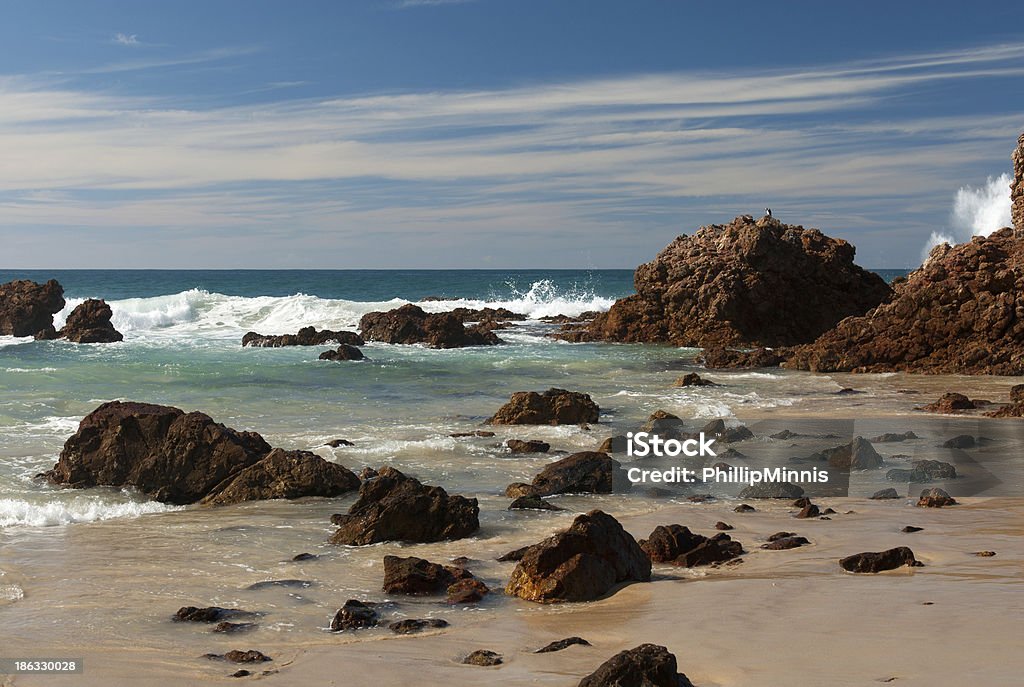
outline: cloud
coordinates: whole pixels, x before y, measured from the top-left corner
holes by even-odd
[[[137,34],[128,34],[117,32],[112,39],[112,42],[119,45],[134,47],[142,45],[138,38]]]
[[[625,244],[634,232],[652,232],[652,246],[634,249],[641,257],[664,243],[664,236],[691,216],[717,221],[770,205],[787,220],[827,222],[826,231],[880,231],[895,226],[918,235],[906,238],[908,256],[936,224],[913,206],[948,207],[948,195],[962,184],[964,170],[1006,154],[1021,125],[1018,112],[946,116],[889,116],[886,106],[925,85],[1024,75],[1024,45],[1007,45],[801,69],[663,73],[536,84],[500,89],[388,93],[321,99],[282,99],[250,105],[180,108],[159,99],[86,91],[27,76],[0,77],[0,226],[173,227],[267,231],[284,225],[322,237],[371,231],[413,234],[428,229],[474,240],[523,230],[550,242],[552,232],[584,240],[598,236],[609,245]],[[163,60],[121,62],[87,70],[91,73],[174,67],[243,55],[252,48],[234,48]],[[889,258],[891,242],[878,239],[878,255]]]

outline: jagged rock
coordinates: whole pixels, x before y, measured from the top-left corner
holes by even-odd
[[[506,489],[506,496],[515,493],[519,496],[546,496],[569,493],[612,493],[614,486],[618,484],[625,487],[628,481],[624,476],[620,463],[604,453],[587,451],[572,454],[545,467],[533,480],[529,486],[522,489],[520,494],[514,487],[521,487],[525,485],[513,484]]]
[[[887,433],[874,437],[869,440],[873,443],[887,443],[902,442],[908,440],[918,439],[919,437],[912,431],[908,431],[903,433]]]
[[[903,566],[916,567],[922,566],[908,547],[899,547],[880,552],[867,552],[855,554],[844,558],[839,561],[842,568],[850,572],[861,573],[874,573],[898,568]]]
[[[508,506],[508,510],[537,510],[560,511],[565,509],[550,503],[539,496],[534,494],[524,496],[518,497]]]
[[[488,650],[475,650],[463,659],[462,664],[481,666],[494,666],[502,664],[503,660],[501,655],[495,652]]]
[[[505,308],[493,308],[487,307],[480,309],[474,309],[462,307],[457,307],[447,313],[456,317],[463,322],[483,322],[488,320],[495,321],[522,321],[527,319],[527,315],[519,313],[515,313]]]
[[[815,229],[786,225],[768,216],[756,221],[751,216],[740,216],[728,225],[705,226],[691,236],[679,236],[652,261],[637,268],[634,279],[637,294],[617,301],[608,312],[597,316],[588,330],[598,339],[633,342],[666,342],[678,346],[696,347],[753,345],[781,346],[810,342],[845,317],[863,314],[890,296],[890,289],[880,277],[853,264],[855,248],[845,241],[830,238]]]
[[[821,514],[819,507],[812,503],[810,503],[802,507],[801,511],[795,515],[796,518],[801,519],[805,519],[817,517]]]
[[[261,460],[273,449],[256,432],[238,432],[215,422],[208,416],[199,412],[186,413],[178,408],[144,403],[115,401],[101,405],[82,420],[76,433],[68,439],[55,467],[44,475],[53,484],[78,488],[101,486],[133,487],[159,501],[180,504],[192,503],[229,484],[228,480]]]
[[[242,341],[242,347],[276,347],[299,346],[321,346],[329,344],[342,344],[354,346],[360,346],[365,345],[365,341],[359,334],[349,331],[316,330],[312,325],[300,329],[297,334],[273,335],[265,335],[254,332],[249,332],[244,335]]]
[[[450,495],[441,487],[425,485],[391,467],[384,467],[379,471],[378,476],[362,483],[359,490],[359,498],[346,515],[334,515],[331,521],[340,527],[331,538],[332,544],[362,545],[388,541],[431,542],[460,539],[471,535],[479,529],[479,506],[476,498],[468,499],[459,495]]]
[[[401,557],[389,555],[384,557],[384,580],[382,590],[389,594],[428,595],[441,593],[458,580],[471,579],[473,574],[461,567],[445,566],[416,557]]]
[[[762,347],[751,350],[740,350],[715,346],[711,346],[704,349],[699,359],[708,369],[744,369],[777,367],[785,360],[788,349],[782,348],[771,349]]]
[[[494,333],[483,327],[466,327],[458,316],[448,313],[428,314],[416,305],[408,304],[399,308],[384,312],[369,312],[360,319],[359,327],[365,339],[393,344],[413,344],[424,343],[431,347],[443,349],[482,345],[495,345],[503,342]]]
[[[211,493],[202,499],[202,503],[213,505],[223,505],[253,500],[274,499],[293,499],[312,496],[333,497],[357,489],[360,484],[359,478],[347,468],[324,459],[318,455],[307,451],[285,451],[281,449],[275,449],[258,462],[246,468],[213,489]]]
[[[863,470],[876,469],[883,466],[883,459],[875,450],[870,442],[861,437],[857,436],[848,444],[824,450],[820,454],[823,460],[827,460],[830,467],[840,469]]]
[[[943,244],[934,248],[925,263],[896,288],[893,298],[862,317],[850,317],[808,345],[795,350],[784,366],[818,372],[873,372],[904,371],[946,374],[1024,375],[1024,349],[1018,344],[1024,337],[1024,299],[1024,236],[1015,236],[1011,229],[1003,228],[986,237],[976,236],[969,242],[955,246]]]
[[[803,489],[797,485],[787,482],[763,482],[758,484],[745,487],[739,494],[737,498],[744,499],[774,499],[778,498],[793,499],[801,497],[804,493]]]
[[[789,536],[775,536],[769,537],[769,542],[761,546],[762,549],[769,550],[787,550],[810,544],[809,540],[804,537],[795,535],[791,533],[784,533]]]
[[[965,395],[953,392],[946,392],[937,401],[915,409],[921,411],[946,414],[957,414],[967,410],[972,410],[990,403],[987,401],[975,401],[970,399]]]
[[[996,410],[984,413],[988,417],[1000,418],[1011,417],[1024,417],[1024,384],[1013,385],[1010,391],[1010,404],[1003,406]]]
[[[1013,225],[1018,235],[1024,235],[1024,133],[1018,140],[1017,146],[1012,155],[1012,159],[1014,171],[1014,176],[1011,186],[1011,212]]]
[[[272,661],[273,659],[259,651],[255,650],[249,650],[245,651],[237,650],[232,650],[227,652],[223,655],[223,659],[235,663],[259,663]]]
[[[342,344],[337,349],[324,351],[317,358],[321,360],[338,361],[355,361],[364,360],[365,356],[360,349],[354,346],[346,344]]]
[[[510,439],[506,441],[506,446],[513,454],[528,453],[547,453],[550,448],[550,444],[539,440],[526,440]]]
[[[63,295],[63,287],[55,280],[49,280],[45,285],[28,280],[16,280],[0,285],[0,335],[4,335],[20,337],[33,336],[41,331],[53,328],[53,315],[61,311],[66,305]]]
[[[698,373],[689,373],[675,380],[674,386],[678,387],[699,386],[718,386],[716,383],[702,378]]]
[[[526,546],[508,552],[500,556],[496,560],[499,562],[517,562],[521,560],[530,547],[531,546]]]
[[[507,594],[542,603],[593,600],[606,594],[617,584],[632,581],[649,582],[651,573],[651,561],[632,536],[611,516],[596,510],[577,517],[570,528],[528,548],[525,552],[511,576],[505,590]]]
[[[983,551],[978,551],[971,554],[977,557],[985,557],[983,558],[993,557],[997,555],[994,551],[985,550]]]
[[[370,606],[360,601],[352,599],[346,602],[342,608],[338,610],[331,623],[330,629],[334,632],[375,627],[379,621],[379,614]]]
[[[710,538],[691,532],[688,528],[677,524],[665,526],[657,526],[648,539],[640,541],[640,546],[653,562],[666,563],[683,567],[692,567],[722,562],[735,558],[743,553],[742,545],[723,533],[718,534]]]
[[[446,602],[450,605],[461,605],[479,602],[491,590],[480,580],[474,577],[470,577],[465,579],[460,579],[449,586],[446,591],[447,597]]]
[[[954,505],[959,503],[945,491],[938,488],[930,488],[922,491],[918,501],[916,505],[920,507],[936,507],[936,508]]]
[[[418,633],[430,629],[441,629],[449,626],[448,622],[442,619],[405,619],[405,620],[394,622],[388,626],[393,633],[405,635]]]
[[[620,652],[605,662],[595,671],[581,680],[578,687],[694,687],[686,675],[679,672],[676,657],[666,647],[652,644],[645,644]]]
[[[60,338],[79,343],[112,343],[122,341],[124,336],[114,328],[111,322],[112,310],[104,300],[88,299],[76,307],[67,318],[65,325],[60,331],[55,331],[50,327],[36,334],[35,339],[55,339]]]
[[[949,463],[935,460],[918,460],[912,462],[912,469],[891,469],[886,474],[886,478],[891,481],[920,483],[938,480],[955,479],[957,475],[955,466]]]
[[[877,491],[869,498],[873,500],[880,500],[897,499],[901,498],[899,493],[895,489],[890,487]]]
[[[580,637],[574,636],[552,642],[545,646],[533,652],[537,654],[555,652],[563,650],[574,645],[591,646],[591,643]]]
[[[552,388],[542,393],[532,392],[517,392],[512,395],[509,402],[502,406],[487,422],[500,425],[548,424],[552,425],[569,424],[594,423],[599,422],[599,407],[587,394]]]

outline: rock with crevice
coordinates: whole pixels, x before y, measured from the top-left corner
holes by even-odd
[[[0,335],[20,337],[33,336],[40,332],[53,329],[53,316],[64,308],[66,304],[63,295],[63,287],[55,280],[51,279],[43,285],[29,280],[16,280],[0,285]]]

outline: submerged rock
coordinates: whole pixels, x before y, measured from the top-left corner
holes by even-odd
[[[393,344],[426,344],[432,348],[444,349],[483,345],[495,345],[503,342],[494,333],[485,327],[466,327],[458,316],[449,313],[429,314],[416,305],[408,304],[399,308],[384,312],[369,312],[360,319],[359,327],[364,337],[369,340]]]
[[[580,637],[575,636],[555,641],[533,652],[537,654],[555,652],[563,650],[571,646],[577,645],[584,646],[591,646],[591,643]]]
[[[370,606],[358,600],[348,600],[341,609],[339,609],[332,621],[330,627],[331,631],[336,632],[374,627],[379,623],[379,614]]]
[[[390,555],[384,557],[384,579],[382,591],[389,594],[426,595],[439,594],[459,580],[472,578],[472,574],[463,568],[452,566],[445,566],[416,557],[401,557]]]
[[[851,555],[840,560],[841,567],[849,572],[862,573],[875,573],[898,568],[903,566],[918,567],[923,566],[915,557],[911,549],[907,547],[897,547],[881,552],[867,552]]]
[[[552,388],[542,393],[532,392],[515,392],[508,402],[486,421],[491,424],[505,425],[550,424],[548,425],[595,423],[599,421],[599,406],[586,394],[562,389]]]
[[[208,607],[201,607],[187,606],[179,608],[173,619],[179,622],[199,622],[208,623],[219,622],[231,619],[246,619],[258,617],[257,613],[240,609],[233,609],[214,606]]]
[[[340,527],[331,538],[332,544],[363,545],[388,541],[431,542],[460,539],[471,535],[479,529],[479,506],[476,498],[468,499],[459,495],[450,495],[441,487],[425,485],[391,467],[383,467],[377,477],[364,481],[359,490],[359,498],[346,515],[334,515],[331,521]]]
[[[265,335],[254,332],[249,332],[244,335],[242,341],[242,347],[270,347],[307,346],[321,346],[329,344],[342,344],[352,346],[361,346],[365,344],[364,340],[359,334],[349,331],[316,330],[313,326],[300,328],[297,334],[273,335]]]
[[[920,483],[938,480],[955,479],[957,475],[955,467],[950,463],[934,460],[918,460],[912,462],[912,469],[891,469],[886,474],[886,478],[891,481]]]
[[[781,533],[788,536],[780,536],[774,535],[769,538],[769,542],[761,546],[762,549],[769,550],[787,550],[804,546],[810,544],[809,540],[804,537],[796,535],[792,533]]]
[[[740,543],[732,540],[727,534],[720,533],[710,538],[692,532],[686,527],[676,524],[665,526],[658,526],[647,539],[639,542],[640,546],[653,562],[670,564],[687,568],[727,561],[743,554],[743,549]]]
[[[908,431],[903,433],[887,433],[874,437],[869,440],[873,443],[886,443],[901,442],[920,438],[912,431]]]
[[[406,619],[404,620],[391,623],[388,627],[392,632],[403,635],[414,634],[432,629],[441,629],[449,626],[448,622],[442,619]]]
[[[576,517],[570,528],[526,549],[511,576],[505,590],[507,594],[542,603],[593,600],[606,594],[617,584],[632,581],[646,582],[650,580],[651,561],[632,536],[611,516],[597,510]]]
[[[355,361],[364,360],[365,356],[360,349],[354,346],[346,344],[342,344],[337,349],[324,351],[318,357],[319,360],[339,361]]]
[[[957,414],[968,410],[972,410],[990,404],[986,401],[977,401],[969,399],[966,395],[953,392],[947,392],[936,401],[916,409],[921,411],[946,414]]]
[[[890,487],[877,491],[869,498],[873,500],[880,500],[897,499],[901,498],[899,493],[895,489]]]
[[[565,509],[550,503],[534,493],[530,495],[522,496],[517,498],[508,506],[508,510],[537,510],[560,511]]]
[[[547,453],[550,448],[550,444],[539,440],[526,440],[510,439],[506,441],[506,446],[512,454],[529,453]]]
[[[0,335],[20,337],[33,336],[42,331],[53,328],[53,315],[61,311],[66,305],[63,295],[63,287],[55,280],[50,280],[43,285],[29,280],[16,280],[0,285]]]
[[[703,378],[697,373],[689,373],[675,380],[674,386],[678,387],[701,386],[719,386],[714,382]]]
[[[503,663],[503,659],[501,655],[495,652],[488,650],[475,650],[463,659],[462,664],[481,666],[495,666]]]
[[[686,675],[678,672],[677,659],[666,647],[652,644],[645,644],[621,652],[606,661],[592,673],[581,680],[578,687],[694,687]]]

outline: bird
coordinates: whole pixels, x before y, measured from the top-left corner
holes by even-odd
[[[766,207],[765,210],[765,215],[768,217],[772,217],[772,211],[770,208]]]

